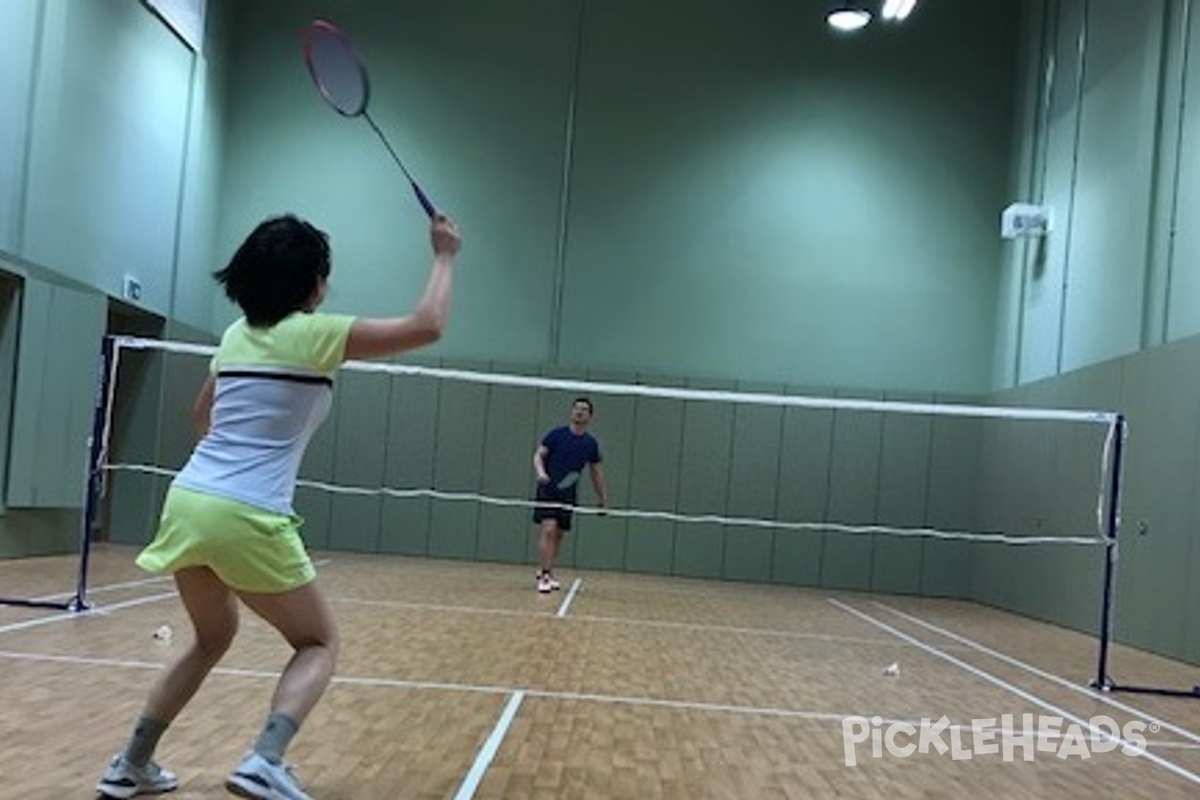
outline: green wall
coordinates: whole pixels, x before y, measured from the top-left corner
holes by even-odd
[[[1128,420],[1114,628],[1118,641],[1200,664],[1200,642],[1191,610],[1200,592],[1200,551],[1193,542],[1200,519],[1198,484],[1200,468],[1200,336],[1188,338],[999,393],[991,400],[1006,405],[1122,410]],[[988,431],[982,448],[981,517],[998,520],[1012,533],[1097,531],[1096,504],[1100,483],[1102,426],[1055,426],[1039,433],[1035,428]],[[971,558],[971,598],[1092,633],[1098,632],[1103,551],[1098,548],[979,548]],[[1121,676],[1122,682],[1137,683],[1137,676]]]
[[[576,10],[573,3],[525,0],[500,5],[455,1],[436,4],[349,2],[331,10],[325,3],[237,3],[230,69],[238,78],[231,88],[221,200],[220,255],[226,259],[254,224],[266,215],[291,211],[310,217],[331,234],[335,257],[328,307],[366,316],[405,313],[419,298],[429,265],[427,224],[402,177],[365,122],[343,120],[319,99],[302,60],[298,33],[312,17],[331,14],[354,35],[373,73],[372,113],[432,197],[459,216],[468,239],[456,288],[452,325],[441,350],[456,357],[540,363],[548,359],[547,327],[554,294],[564,156],[564,128],[570,93]],[[214,328],[233,319],[229,305],[217,305]]]
[[[524,0],[495,7],[455,0],[436,5],[341,3],[334,16],[355,38],[372,71],[373,113],[430,192],[459,218],[467,235],[451,328],[436,355],[522,364],[877,391],[980,392],[989,389],[1000,252],[995,221],[1005,199],[1015,88],[1017,8],[997,4],[931,3],[904,30],[873,29],[856,38],[832,37],[817,5],[771,0],[747,7],[742,2]],[[261,217],[288,209],[309,216],[331,231],[336,258],[331,308],[363,314],[399,313],[416,300],[427,267],[425,222],[367,125],[342,119],[321,104],[304,69],[296,33],[313,14],[332,13],[315,3],[243,2],[237,6],[223,193],[220,252],[227,254]],[[229,321],[232,311],[218,306],[214,325]]]
[[[1196,237],[1193,226],[1197,171],[1192,168],[1197,60],[1189,57],[1200,23],[1189,2],[1101,0],[1025,0],[1022,33],[1022,71],[1017,105],[1016,154],[1010,173],[1010,200],[1048,204],[1055,226],[1046,238],[1007,242],[1001,261],[998,343],[993,378],[996,387],[1009,387],[1062,374],[1196,333],[1200,328],[1196,299]]]
[[[1196,150],[1200,15],[1191,0],[1127,3],[1120,0],[1025,0],[1023,11],[1015,157],[1010,176],[1011,198],[1050,204],[1056,225],[1047,238],[1007,243],[1001,262],[998,332],[994,376],[997,403],[1113,408],[1127,414],[1130,423],[1115,628],[1121,641],[1200,663],[1192,609],[1199,591],[1196,552],[1200,390],[1196,368],[1200,325]],[[1096,552],[1069,550],[1046,554],[1000,550],[973,558],[971,594],[977,599],[1092,632],[1098,629],[1100,566]],[[1031,501],[1008,512],[1007,525],[1026,530],[1033,521],[1087,516],[1095,510],[1070,508],[1066,497],[1088,497],[1088,485],[1051,495],[1060,473],[1015,468],[1032,454],[1080,460],[1095,456],[1091,443],[1054,436],[999,445],[991,435],[985,441],[982,510],[1000,513],[995,497],[1015,491]]]
[[[1003,198],[1015,58],[1015,13],[995,4],[931,4],[903,31],[872,29],[862,38],[838,39],[822,25],[823,8],[794,2],[730,2],[588,3],[582,40],[561,328],[563,360],[618,368],[869,390],[978,391],[986,386],[999,250],[993,220]]]
[[[13,62],[0,85],[0,101],[9,112],[0,117],[0,175],[13,178],[0,183],[0,251],[116,298],[121,296],[124,274],[135,274],[142,282],[141,308],[208,326],[213,297],[210,287],[198,294],[188,276],[211,263],[215,228],[216,179],[219,155],[221,72],[188,48],[145,6],[132,0],[98,0],[79,4],[70,0],[35,0],[19,4],[14,27],[6,24],[5,59]]]
[[[0,45],[0,263],[6,286],[0,345],[0,409],[3,510],[0,514],[0,553],[6,556],[75,550],[100,334],[120,330],[107,311],[122,293],[126,273],[141,279],[142,295],[127,311],[151,318],[176,320],[208,341],[215,292],[211,280],[224,103],[222,3],[210,3],[208,48],[199,54],[187,48],[144,4],[131,0],[24,0],[7,4]],[[147,417],[122,430],[121,446],[137,450],[145,437],[161,436],[157,419]]]

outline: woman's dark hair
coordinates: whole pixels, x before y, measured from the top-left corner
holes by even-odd
[[[227,296],[241,308],[249,324],[254,327],[271,327],[294,312],[302,309],[322,280],[328,277],[330,270],[330,252],[327,234],[307,222],[289,214],[268,219],[259,224],[238,249],[226,267],[212,274],[223,285]]]

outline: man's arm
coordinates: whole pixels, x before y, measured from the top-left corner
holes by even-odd
[[[533,463],[535,475],[539,483],[549,483],[549,477],[546,471],[544,460],[548,452],[548,448],[544,445],[539,445],[533,455]]]
[[[594,462],[589,464],[589,474],[597,495],[599,505],[604,508],[609,508],[609,498],[606,481],[603,469],[599,462]]]

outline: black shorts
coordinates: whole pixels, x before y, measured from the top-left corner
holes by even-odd
[[[569,508],[562,508],[555,506],[540,506],[535,506],[532,517],[533,521],[539,524],[546,520],[554,520],[561,531],[570,531],[574,512]],[[535,499],[539,501],[550,502],[572,506],[576,504],[576,496],[572,493],[557,492],[553,487],[539,484],[537,490]]]

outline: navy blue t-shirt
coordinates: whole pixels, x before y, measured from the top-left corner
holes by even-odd
[[[586,465],[602,462],[598,441],[589,433],[575,434],[567,425],[550,430],[543,438],[540,444],[548,450],[543,462],[550,480],[544,491],[540,488],[538,494],[553,494],[565,501],[573,501],[576,495],[579,478]]]

